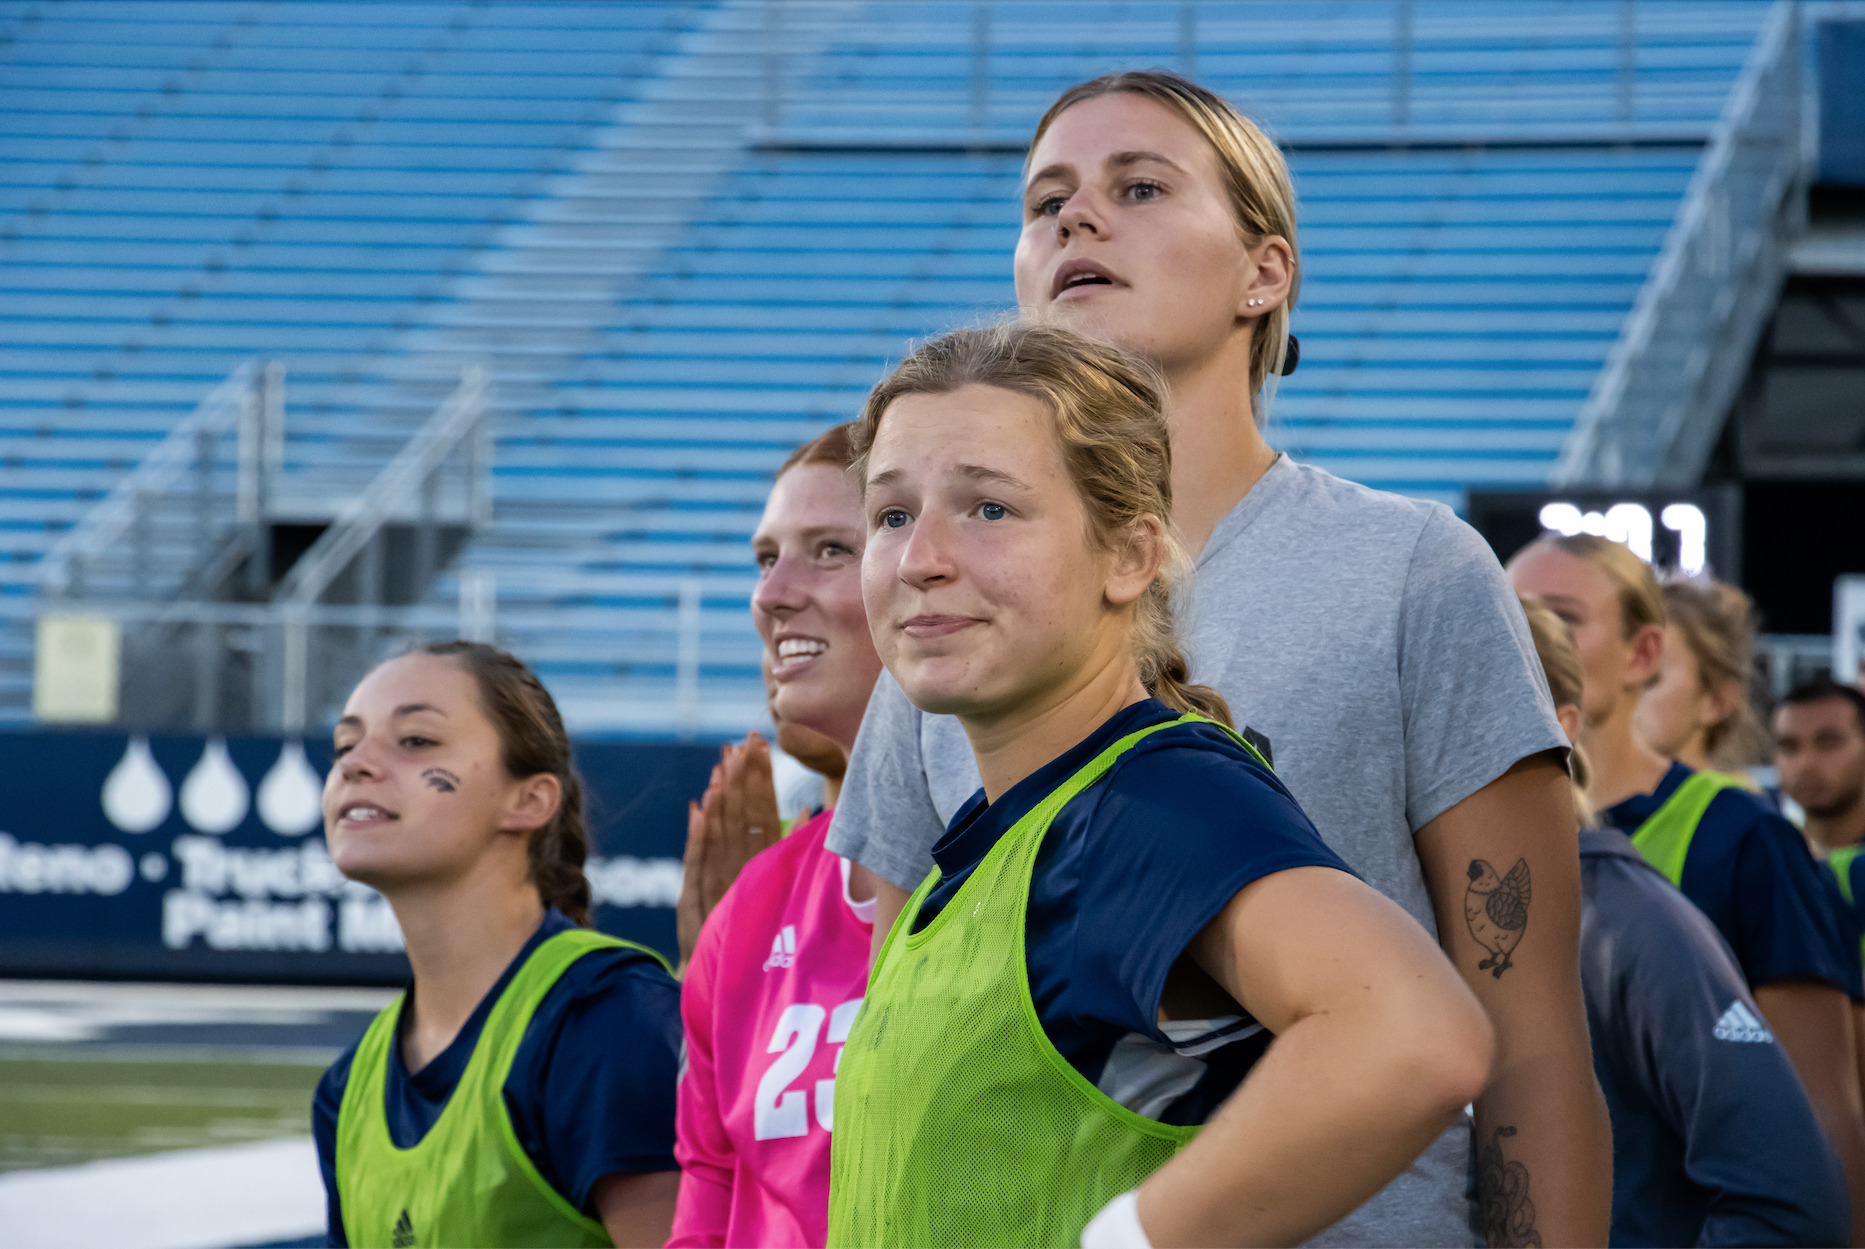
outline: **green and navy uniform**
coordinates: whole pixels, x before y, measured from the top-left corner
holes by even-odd
[[[607,1245],[609,1240],[590,1203],[591,1189],[604,1175],[673,1171],[674,1109],[681,1041],[678,989],[658,954],[576,925],[554,909],[490,990],[451,1044],[418,1072],[408,1072],[399,1046],[405,995],[382,1012],[363,1036],[325,1075],[314,1099],[313,1121],[329,1202],[328,1242],[334,1245]]]
[[[1860,944],[1861,955],[1865,957],[1865,853],[1865,844],[1856,844],[1831,851],[1825,861],[1840,893]]]
[[[1735,778],[1673,764],[1655,790],[1625,800],[1599,813],[1603,823],[1627,833],[1641,854],[1709,917],[1731,948],[1751,989],[1794,978],[1826,982],[1857,1000],[1861,995],[1860,946],[1833,884],[1820,869],[1799,832]]]
[[[1275,872],[1308,865],[1348,871],[1251,748],[1221,727],[1148,700],[1123,710],[1084,741],[987,804],[981,791],[962,807],[932,853],[937,869],[915,894],[887,942],[839,1066],[829,1244],[1073,1244],[1097,1209],[1169,1160],[1238,1084],[1271,1038],[1241,1007],[1216,1020],[1160,1022],[1157,1011],[1168,973],[1191,940],[1249,883]]]

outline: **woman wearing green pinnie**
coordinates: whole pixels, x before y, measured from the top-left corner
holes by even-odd
[[[918,349],[870,396],[856,434],[867,539],[863,595],[879,654],[915,706],[957,716],[971,741],[984,784],[932,850],[937,869],[913,896],[881,955],[839,1068],[829,1243],[845,1245],[1293,1244],[1326,1228],[1387,1183],[1458,1118],[1486,1081],[1493,1042],[1485,1014],[1428,935],[1400,909],[1355,877],[1326,846],[1211,689],[1190,683],[1169,610],[1183,564],[1170,530],[1169,451],[1159,380],[1131,357],[1055,328],[1027,324],[949,334]]]
[[[352,692],[332,737],[336,757],[323,796],[330,853],[339,871],[384,893],[405,936],[414,981],[324,1075],[313,1102],[313,1125],[327,1192],[330,1245],[414,1247],[662,1245],[670,1230],[679,1173],[673,1156],[675,1091],[680,1055],[679,991],[658,954],[586,927],[592,894],[583,870],[588,850],[580,785],[558,709],[536,676],[510,654],[477,642],[432,644],[375,667]]]

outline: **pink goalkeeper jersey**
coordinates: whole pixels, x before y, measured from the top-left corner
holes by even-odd
[[[824,847],[831,813],[823,811],[751,861],[704,925],[681,991],[688,1060],[678,1090],[676,1157],[683,1169],[670,1246],[823,1246],[826,1239],[834,1078],[841,1050],[866,989],[874,903],[858,906],[847,899],[847,862]]]

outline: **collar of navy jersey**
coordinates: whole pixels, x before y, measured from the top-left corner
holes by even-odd
[[[1123,736],[1158,723],[1178,718],[1179,714],[1158,700],[1149,698],[1122,709],[1082,741],[1022,779],[994,803],[987,803],[982,787],[956,811],[946,833],[931,849],[932,856],[945,876],[983,858],[983,853],[964,853],[975,844],[985,849],[1088,763]]]
[[[1672,762],[1664,777],[1651,792],[1627,798],[1599,813],[1602,820],[1616,827],[1634,830],[1658,810],[1694,772],[1688,766],[1678,762]]]
[[[397,1019],[395,1033],[398,1043],[391,1047],[390,1061],[395,1064],[403,1078],[422,1088],[436,1088],[456,1083],[462,1074],[492,1009],[518,971],[546,939],[577,926],[555,906],[547,908],[543,919],[531,937],[509,963],[493,986],[486,992],[452,1042],[417,1072],[408,1072],[400,1040],[408,1017],[406,1006],[414,988],[411,980]]]

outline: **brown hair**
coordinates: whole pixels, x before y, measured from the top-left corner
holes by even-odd
[[[1713,580],[1674,580],[1661,587],[1669,625],[1675,626],[1696,661],[1700,688],[1707,693],[1726,683],[1734,683],[1740,694],[1729,717],[1705,729],[1705,753],[1718,769],[1741,768],[1757,762],[1766,754],[1768,738],[1750,698],[1754,678],[1753,649],[1756,627],[1751,599],[1738,588]]]
[[[1123,540],[1133,523],[1150,514],[1165,528],[1166,556],[1160,573],[1136,603],[1132,619],[1133,651],[1140,678],[1150,694],[1181,712],[1194,712],[1230,724],[1229,707],[1215,689],[1191,683],[1174,622],[1173,599],[1187,578],[1188,563],[1170,528],[1170,445],[1163,405],[1163,383],[1151,366],[1112,346],[1093,342],[1059,327],[1026,323],[953,331],[921,345],[869,394],[854,435],[856,477],[865,490],[867,458],[889,406],[904,396],[946,394],[968,385],[990,386],[1038,400],[1051,415],[1067,471],[1079,494],[1094,538],[1107,548]]]
[[[851,466],[855,457],[851,441],[856,422],[850,421],[832,427],[820,435],[798,447],[784,462],[774,476],[780,478],[793,468],[814,464],[823,464],[845,470]]]
[[[1057,98],[1038,123],[1028,148],[1032,154],[1055,119],[1069,108],[1088,100],[1114,94],[1137,95],[1156,101],[1179,115],[1208,142],[1216,156],[1240,230],[1248,245],[1275,234],[1287,241],[1292,257],[1292,278],[1286,301],[1262,315],[1251,345],[1249,391],[1258,395],[1268,377],[1285,369],[1290,315],[1298,297],[1301,273],[1292,178],[1281,150],[1262,130],[1221,96],[1171,71],[1152,69],[1108,74],[1070,87]]]
[[[1555,706],[1581,706],[1584,683],[1581,661],[1569,625],[1535,596],[1521,595],[1519,600],[1526,617],[1537,654]],[[1584,792],[1590,784],[1590,764],[1579,743],[1573,743],[1569,755],[1576,817],[1583,828],[1595,824],[1595,816]]]
[[[1579,533],[1575,535],[1544,535],[1531,545],[1545,545],[1590,562],[1604,571],[1617,586],[1623,636],[1628,639],[1646,625],[1664,626],[1667,619],[1664,599],[1655,575],[1649,565],[1624,544],[1601,536]]]
[[[591,890],[584,869],[589,850],[582,782],[572,762],[569,741],[554,699],[530,669],[510,653],[483,643],[458,640],[421,645],[415,653],[455,659],[475,678],[484,710],[499,734],[503,768],[514,779],[548,773],[558,778],[562,788],[561,802],[551,820],[530,834],[527,844],[528,876],[546,906],[555,907],[579,925],[590,924]]]

